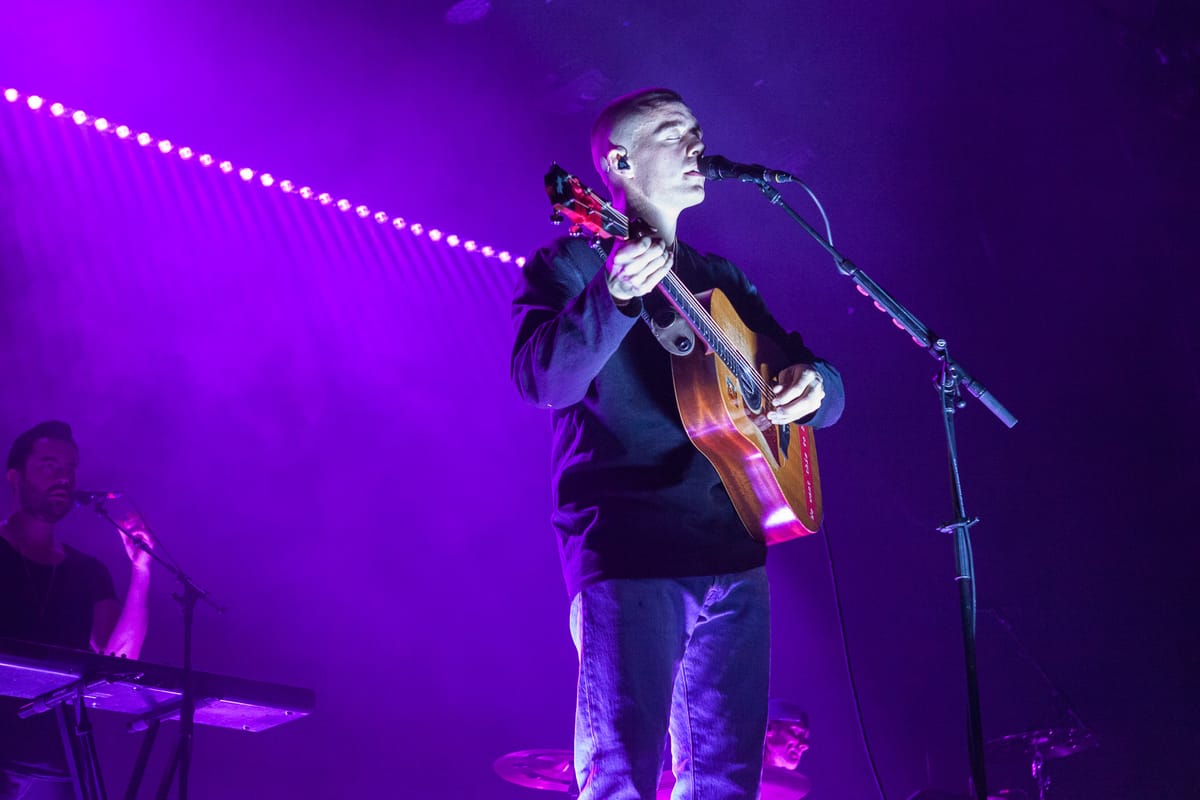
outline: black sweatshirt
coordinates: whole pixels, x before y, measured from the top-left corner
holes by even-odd
[[[524,400],[553,412],[554,525],[560,537],[560,555],[568,593],[609,578],[654,578],[728,574],[764,565],[767,548],[748,536],[714,468],[686,435],[675,400],[669,355],[640,320],[641,300],[619,309],[607,289],[603,257],[583,239],[564,238],[534,254],[520,273],[513,308],[516,335],[511,362],[512,378]],[[813,363],[824,379],[825,397],[820,409],[804,423],[823,428],[839,419],[844,403],[842,380],[837,370],[812,354],[799,335],[785,333],[742,272],[724,258],[701,254],[680,241],[674,270],[694,294],[719,287],[748,327],[773,339],[793,363]],[[657,291],[643,298],[647,309],[666,302]]]

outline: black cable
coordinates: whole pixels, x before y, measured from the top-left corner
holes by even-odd
[[[834,558],[831,546],[827,523],[823,520],[821,525],[833,591],[839,630],[850,689],[854,704],[859,732],[877,789],[882,800],[887,800],[887,796],[882,784],[877,764],[866,732],[860,697],[854,675],[852,660],[846,635],[846,627],[842,602],[838,585]]]
[[[887,799],[873,751],[865,729],[865,724],[846,633],[846,626],[833,555],[827,525],[823,519],[821,526],[833,592],[840,636],[849,685],[855,708],[857,725],[874,781],[879,795],[883,800]],[[797,183],[808,195],[821,215],[826,231],[826,240],[831,247],[833,242],[831,225],[821,202],[813,190],[804,182],[793,177],[793,182]],[[835,264],[840,264],[835,257]]]

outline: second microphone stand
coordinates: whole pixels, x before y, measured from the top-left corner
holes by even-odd
[[[219,613],[224,613],[224,608],[217,604],[206,590],[201,589],[190,576],[171,560],[165,559],[131,530],[123,526],[108,511],[102,498],[93,503],[93,510],[122,533],[124,537],[172,574],[181,586],[181,591],[172,595],[179,604],[183,615],[182,697],[179,706],[180,734],[176,748],[166,769],[155,796],[157,800],[166,800],[173,780],[178,775],[178,800],[187,800],[194,732],[195,705],[196,701],[192,677],[192,637],[195,607],[202,599]],[[125,796],[126,800],[135,800],[158,729],[159,719],[150,722]]]

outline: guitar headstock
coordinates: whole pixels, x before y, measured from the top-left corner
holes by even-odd
[[[588,233],[601,238],[629,239],[631,232],[640,237],[651,232],[640,220],[630,220],[609,203],[583,184],[578,178],[568,173],[556,164],[552,165],[545,177],[545,188],[554,210],[550,219],[557,224],[565,219],[571,223],[571,233],[576,234]]]

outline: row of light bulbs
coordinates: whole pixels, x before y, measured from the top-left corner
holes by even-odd
[[[295,195],[305,200],[314,200],[324,206],[334,206],[342,212],[353,212],[362,219],[372,219],[381,226],[389,224],[398,231],[407,231],[415,236],[426,236],[429,240],[492,258],[521,267],[525,264],[525,257],[513,257],[509,251],[497,249],[437,228],[427,228],[418,222],[409,222],[399,216],[391,216],[382,210],[373,212],[366,205],[353,203],[345,198],[335,200],[329,192],[317,192],[308,185],[298,186],[289,179],[277,180],[270,172],[258,172],[248,167],[236,168],[230,160],[219,161],[208,153],[197,154],[191,147],[177,146],[168,139],[156,139],[144,131],[136,133],[125,124],[115,125],[105,117],[93,116],[81,110],[69,108],[58,102],[47,103],[46,99],[38,95],[23,95],[15,88],[6,88],[3,92],[4,99],[13,105],[23,101],[30,110],[37,112],[47,109],[52,116],[59,118],[68,117],[77,125],[90,127],[102,134],[114,135],[121,140],[132,139],[143,147],[155,146],[162,155],[174,154],[184,161],[196,160],[205,167],[215,166],[225,174],[236,173],[244,182],[257,182],[264,188],[277,188],[285,194]]]

